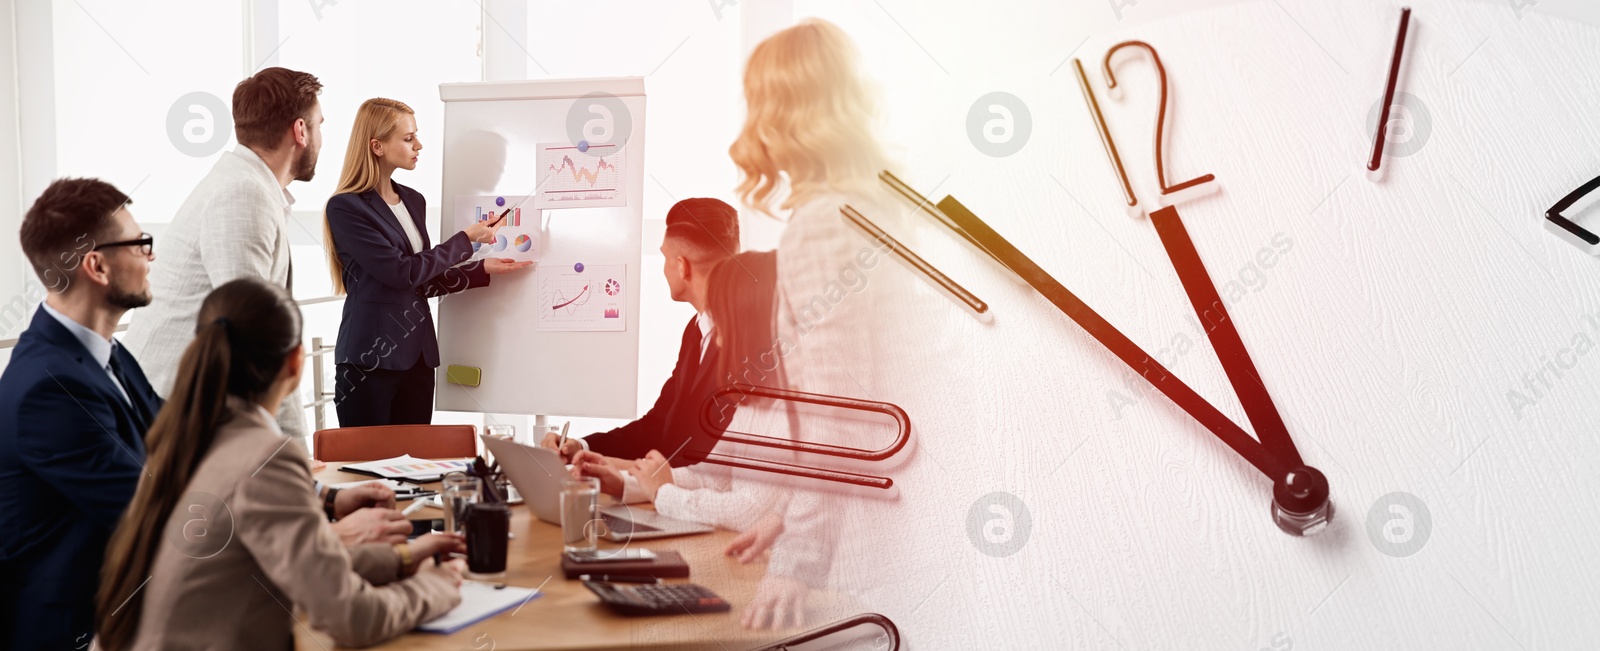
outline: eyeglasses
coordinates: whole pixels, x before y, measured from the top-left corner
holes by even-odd
[[[141,237],[137,239],[98,244],[91,249],[93,251],[98,251],[104,248],[126,246],[135,246],[139,247],[139,253],[145,256],[149,256],[152,252],[153,248],[153,236],[148,233],[141,233]]]

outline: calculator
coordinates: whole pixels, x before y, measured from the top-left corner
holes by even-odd
[[[621,584],[599,581],[583,581],[584,585],[598,596],[603,603],[619,614],[631,616],[667,615],[691,613],[727,612],[732,608],[726,600],[705,587],[690,583],[668,584]]]

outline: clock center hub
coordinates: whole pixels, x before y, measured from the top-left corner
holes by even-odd
[[[1318,470],[1309,466],[1300,466],[1289,471],[1274,483],[1273,520],[1284,532],[1297,536],[1315,535],[1326,529],[1333,515],[1333,506],[1329,498],[1329,489],[1326,477]]]

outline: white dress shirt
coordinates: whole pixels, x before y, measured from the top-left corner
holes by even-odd
[[[115,343],[54,309],[45,301],[39,305],[70,332],[85,348],[98,365],[103,368],[130,407],[132,407],[131,399],[111,368],[110,361],[114,349]]]
[[[712,331],[714,324],[708,313],[702,312],[697,315],[697,324],[701,333],[702,333],[700,358],[703,363],[712,339]]]
[[[411,246],[411,253],[416,254],[422,250],[422,239],[413,219],[403,201],[388,205],[394,214],[407,237]]]

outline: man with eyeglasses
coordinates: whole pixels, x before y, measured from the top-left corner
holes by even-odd
[[[49,293],[16,345],[0,379],[0,495],[6,496],[0,517],[0,649],[86,648],[94,623],[94,599],[106,544],[144,473],[145,433],[163,404],[137,360],[111,336],[125,312],[151,304],[149,276],[153,239],[141,230],[128,209],[129,198],[108,183],[93,179],[60,179],[50,185],[25,215],[21,229],[21,247]]]

